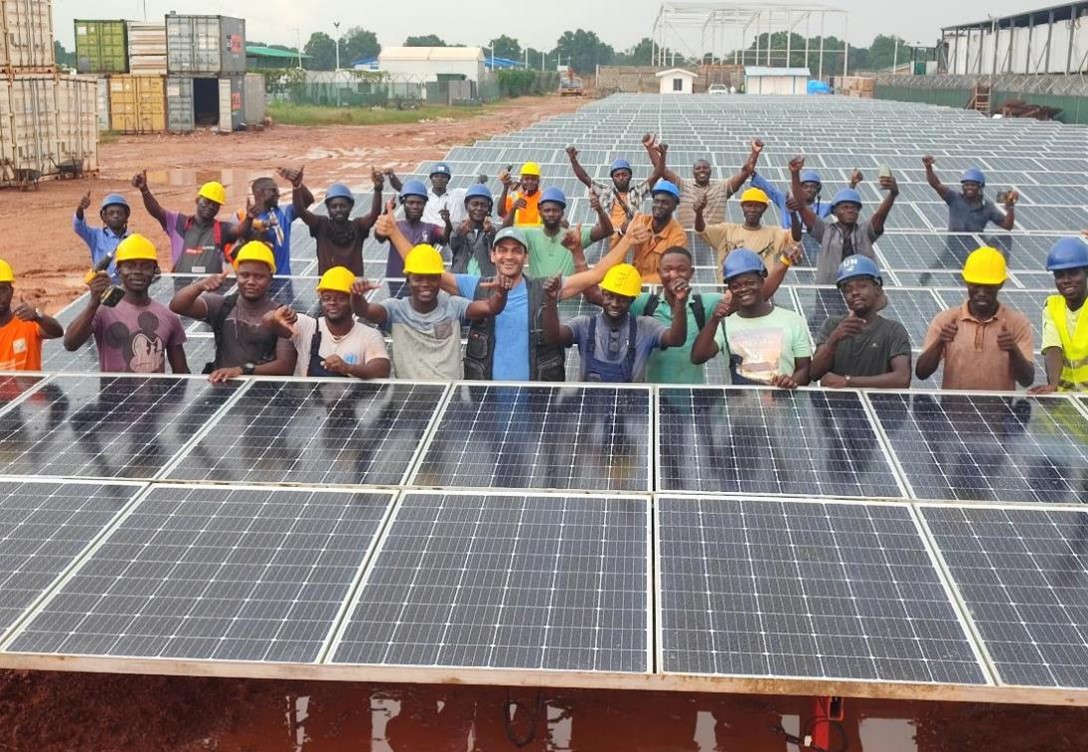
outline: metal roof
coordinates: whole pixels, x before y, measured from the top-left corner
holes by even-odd
[[[751,77],[781,76],[782,77],[810,77],[810,69],[803,67],[786,68],[780,67],[750,66],[745,66],[745,75]]]

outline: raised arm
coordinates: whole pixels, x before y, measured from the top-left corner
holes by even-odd
[[[1002,221],[998,224],[1005,230],[1010,231],[1014,229],[1015,221],[1015,205],[1019,198],[1019,192],[1011,189],[1006,196],[1004,204],[1004,213]]]
[[[682,180],[676,173],[667,167],[667,155],[668,145],[665,143],[658,143],[652,146],[647,146],[647,150],[650,155],[651,162],[653,163],[655,173],[678,186],[681,184]]]
[[[87,284],[89,291],[89,299],[86,307],[69,325],[64,335],[63,343],[66,350],[71,351],[78,350],[89,339],[93,332],[93,322],[97,311],[101,303],[101,296],[110,287],[110,277],[103,271],[96,274]]]
[[[777,291],[784,280],[790,267],[800,262],[803,257],[803,249],[799,242],[791,247],[786,249],[770,266],[763,285],[763,296],[769,300]]]
[[[169,307],[174,313],[191,318],[203,320],[208,316],[207,304],[200,296],[205,292],[213,292],[219,289],[227,276],[223,272],[203,278],[183,288],[176,293],[170,302]]]
[[[615,230],[608,212],[603,209],[598,195],[595,190],[590,190],[590,206],[596,214],[598,219],[597,224],[590,230],[590,242],[598,242],[613,235]]]
[[[379,325],[384,324],[388,318],[388,312],[385,307],[368,301],[366,296],[369,292],[379,289],[379,285],[374,285],[362,278],[357,278],[352,285],[351,305],[353,313],[358,317]]]
[[[817,217],[815,213],[807,203],[800,179],[800,175],[805,163],[804,157],[796,156],[789,163],[789,168],[791,175],[791,192],[802,222],[806,226],[811,228]]]
[[[33,307],[20,295],[16,305],[11,308],[11,313],[17,318],[23,321],[36,323],[41,337],[45,340],[58,338],[64,336],[64,328],[57,320]]]
[[[386,166],[382,171],[384,178],[388,179],[391,188],[398,193],[402,190],[403,186],[402,182],[395,173],[394,169],[390,166]]]
[[[878,235],[883,234],[886,220],[899,193],[897,183],[895,178],[890,176],[880,178],[880,188],[886,191],[886,195],[881,203],[873,214],[870,220],[870,225],[873,231]]]
[[[754,139],[751,143],[751,148],[750,153],[745,163],[740,167],[739,171],[728,180],[728,189],[730,194],[736,193],[740,188],[752,175],[755,171],[758,160],[764,146],[763,142],[758,139]]]
[[[651,188],[661,179],[664,177],[665,167],[664,154],[661,155],[661,159],[655,161],[656,141],[654,135],[647,133],[642,137],[642,143],[647,151],[652,166],[652,170],[650,175],[646,182]]]
[[[730,296],[728,292],[715,307],[711,315],[697,336],[693,344],[691,352],[691,362],[696,365],[703,364],[717,355],[721,351],[716,341],[716,335],[720,325],[729,313]]]
[[[574,174],[578,180],[588,187],[594,186],[594,181],[588,174],[578,160],[578,153],[577,148],[573,145],[566,147],[566,153],[569,159]]]
[[[251,197],[247,197],[246,213],[242,221],[238,223],[234,224],[223,223],[226,228],[223,233],[224,242],[231,243],[249,237],[252,233],[252,226],[258,211],[253,202]]]
[[[412,245],[400,230],[394,218],[394,203],[391,198],[386,205],[386,212],[380,215],[374,226],[375,232],[378,236],[385,237],[404,259],[411,250]],[[459,290],[456,276],[448,272],[442,274],[440,285],[441,289],[452,295],[458,294]]]
[[[687,340],[687,319],[686,306],[691,287],[686,280],[678,278],[672,281],[671,287],[674,297],[671,307],[672,311],[672,321],[668,330],[662,335],[660,344],[664,348],[682,346]]]
[[[147,180],[146,169],[132,177],[132,185],[140,191],[145,210],[165,229],[167,218],[166,212],[161,206],[150,190]]]
[[[372,195],[370,211],[365,215],[355,219],[356,224],[361,226],[368,231],[373,227],[382,210],[382,194],[385,180],[382,173],[376,170],[372,170],[371,176],[372,184]]]
[[[492,280],[479,282],[481,288],[494,290],[494,294],[483,300],[476,300],[469,304],[466,311],[466,318],[473,321],[480,321],[499,315],[504,309],[506,304],[509,291],[512,287],[512,279],[497,274]]]
[[[561,345],[565,347],[571,346],[574,342],[573,331],[568,327],[560,324],[557,304],[561,290],[562,280],[558,275],[547,280],[543,284],[545,296],[542,321],[544,338],[547,343]]]
[[[946,199],[950,189],[941,182],[935,172],[934,168],[935,158],[929,155],[925,155],[922,159],[923,164],[925,168],[925,174],[927,182],[934,191],[939,195],[942,200]]]
[[[790,213],[790,225],[791,237],[794,242],[798,243],[802,240],[803,228],[801,220],[797,210],[797,205],[791,196],[785,203],[787,211]]]
[[[623,262],[634,243],[646,241],[649,231],[638,232],[638,228],[634,228],[631,232],[627,233],[595,266],[585,271],[576,273],[563,280],[561,288],[558,293],[559,300],[566,300],[580,294],[588,288],[598,285],[603,279],[608,269],[617,264]]]

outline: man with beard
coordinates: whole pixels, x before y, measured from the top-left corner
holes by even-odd
[[[150,297],[148,290],[159,274],[157,252],[153,243],[142,235],[132,234],[118,245],[115,258],[124,294],[123,298],[115,307],[103,306],[100,299],[112,283],[105,272],[97,273],[88,284],[90,295],[87,306],[69,326],[64,338],[64,346],[69,351],[78,350],[93,334],[98,352],[101,372],[164,373],[167,360],[173,373],[188,374],[189,370],[184,351],[186,336],[178,315]]]
[[[634,239],[631,245],[633,252],[632,264],[638,269],[644,282],[660,284],[658,269],[660,256],[670,247],[687,247],[687,237],[684,230],[674,217],[674,213],[681,199],[680,189],[668,180],[659,180],[655,185],[652,192],[652,215],[637,215],[629,224],[627,235],[632,235]]]
[[[272,248],[276,263],[278,276],[292,276],[290,251],[292,223],[296,217],[293,203],[283,207],[279,206],[280,192],[275,180],[270,177],[262,177],[254,180],[251,187],[253,212],[252,228],[244,240],[259,240]],[[296,176],[301,182],[303,170],[281,168],[277,171],[280,176],[292,183]],[[308,190],[304,190],[303,201],[307,208],[314,203],[314,197]],[[243,222],[250,209],[236,211],[236,227]],[[241,246],[241,242],[227,250],[230,255]]]
[[[464,273],[489,276],[494,274],[495,270],[490,258],[491,247],[495,237],[496,230],[490,218],[493,206],[493,198],[486,185],[476,184],[466,191],[464,200],[465,218],[454,231],[449,241],[451,257],[450,271],[455,274]]]
[[[215,354],[213,362],[206,364],[204,368],[212,383],[219,383],[244,375],[288,376],[294,372],[297,352],[289,340],[283,339],[262,326],[263,316],[278,307],[268,293],[276,268],[271,249],[260,241],[250,241],[240,249],[235,259],[236,295],[225,296],[217,293],[225,278],[224,274],[212,275],[185,287],[175,294],[169,308],[178,314],[208,322],[215,336]]]
[[[1047,384],[1032,389],[1030,393],[1039,394],[1056,392],[1088,392],[1088,308],[1085,304],[1088,300],[1088,242],[1081,238],[1067,237],[1057,241],[1048,253],[1047,268],[1053,275],[1058,294],[1047,298],[1042,317],[1042,350],[1046,364]]]
[[[400,192],[400,202],[405,217],[396,223],[401,232],[413,246],[424,245],[434,246],[443,245],[447,242],[452,231],[449,212],[443,209],[442,216],[444,227],[424,222],[423,216],[428,200],[428,193],[424,185],[419,180],[411,180],[404,184]],[[405,277],[404,260],[390,245],[385,274],[386,279],[397,279]],[[398,282],[389,282],[390,294],[396,297],[403,297],[407,293],[406,286]],[[387,242],[389,238],[376,231],[375,238],[378,242]]]
[[[91,202],[91,192],[89,191],[81,199],[73,217],[73,230],[84,242],[90,250],[92,267],[97,266],[104,256],[113,254],[121,240],[128,235],[127,223],[130,216],[130,207],[125,198],[119,194],[109,194],[103,200],[98,214],[105,226],[99,227],[90,227],[86,222],[85,213]],[[111,278],[117,280],[116,260],[112,260],[107,270]]]
[[[42,340],[58,338],[64,334],[63,327],[53,318],[45,314],[39,308],[33,308],[20,297],[18,303],[12,308],[15,278],[12,267],[0,258],[0,371],[41,371],[41,358]]]
[[[1004,200],[1004,213],[994,203],[983,195],[986,181],[984,173],[978,167],[969,167],[961,176],[961,191],[957,192],[941,183],[933,167],[936,160],[931,155],[925,155],[922,160],[925,168],[927,182],[948,206],[949,215],[948,232],[982,232],[991,221],[1005,230],[1012,230],[1015,222],[1015,205],[1019,197],[1017,191],[1007,191]]]
[[[381,209],[384,179],[381,173],[375,170],[371,174],[373,193],[370,213],[353,219],[350,216],[355,204],[354,196],[349,188],[341,183],[335,183],[327,190],[324,201],[329,216],[318,216],[309,211],[305,202],[310,193],[304,184],[301,170],[290,174],[293,190],[293,205],[296,216],[304,221],[310,229],[311,236],[315,238],[319,275],[335,267],[344,266],[357,276],[363,276],[362,247]]]
[[[741,195],[740,204],[744,220],[743,224],[727,223],[723,222],[707,226],[704,219],[705,198],[698,199],[694,207],[695,217],[694,229],[702,240],[714,249],[718,267],[723,264],[728,253],[734,249],[743,247],[755,250],[768,267],[793,245],[801,241],[801,225],[795,212],[790,213],[794,220],[790,231],[762,225],[762,218],[770,205],[770,198],[759,188],[749,188]]]

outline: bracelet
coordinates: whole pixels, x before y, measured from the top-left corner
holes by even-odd
[[[781,263],[788,268],[792,266],[792,261],[784,254],[779,257],[780,264]]]

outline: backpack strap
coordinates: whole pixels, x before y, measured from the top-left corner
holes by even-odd
[[[237,295],[229,295],[224,297],[223,302],[216,315],[208,317],[207,322],[213,331],[214,343],[214,350],[213,361],[205,366],[205,371],[209,372],[218,366],[219,357],[222,350],[223,338],[223,329],[225,322],[237,303]]]
[[[652,316],[660,304],[660,298],[656,292],[652,292],[645,304],[641,315],[648,316]]]
[[[629,315],[629,330],[627,354],[626,356],[624,370],[626,382],[630,382],[633,377],[633,371],[637,353],[636,344],[638,325],[638,317]]]
[[[315,329],[311,339],[309,354],[309,360],[307,364],[307,376],[315,375],[311,373],[312,364],[320,362],[320,357],[319,353],[322,341],[321,323],[321,319],[319,316],[315,322]]]
[[[705,306],[702,296],[698,293],[693,293],[691,297],[690,307],[695,317],[699,332],[705,327],[707,320]]]

